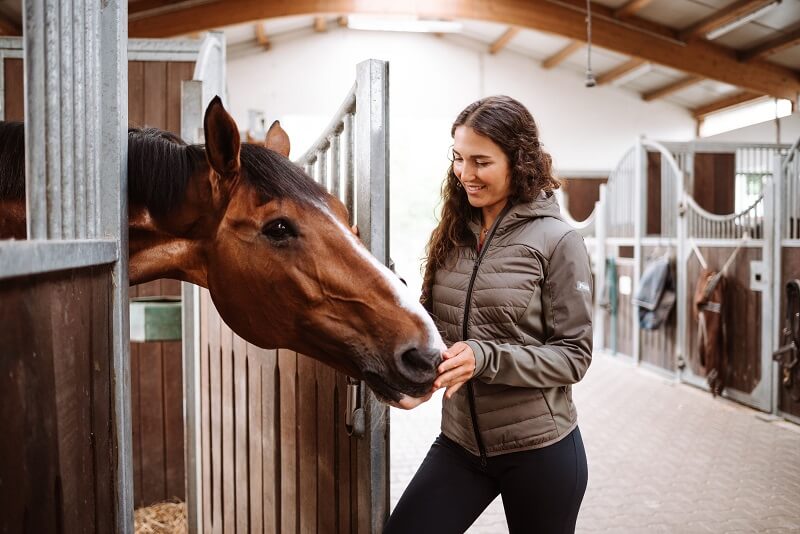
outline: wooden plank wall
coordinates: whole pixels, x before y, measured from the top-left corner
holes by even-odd
[[[594,210],[595,204],[599,199],[599,191],[600,185],[607,183],[607,178],[573,178],[565,177],[561,179],[564,192],[568,202],[568,211],[573,218],[578,221],[582,221],[589,217]]]
[[[3,67],[4,69],[4,120],[9,121],[24,121],[24,82],[23,59],[5,58]]]
[[[676,371],[676,363],[675,359],[676,351],[677,321],[677,306],[674,306],[664,325],[656,330],[641,330],[640,340],[641,344],[640,351],[640,361],[671,372]],[[659,257],[666,253],[670,252],[675,256],[675,248],[653,247],[643,247],[643,254],[645,258],[652,258]],[[677,285],[676,274],[673,269],[673,280]],[[646,269],[648,260],[645,260]]]
[[[733,213],[735,209],[735,153],[696,153],[694,157],[694,169],[695,175],[693,197],[702,208],[714,214],[724,215]]]
[[[106,266],[0,281],[0,458],[0,532],[112,532],[114,528],[115,472],[112,402],[112,374],[110,352],[110,272]]]
[[[201,483],[202,521],[205,532],[286,532],[318,532],[331,533],[368,532],[368,525],[358,525],[357,471],[357,441],[347,435],[344,426],[346,378],[325,365],[291,351],[261,349],[242,340],[221,320],[206,291],[201,290],[201,374],[202,452]]]
[[[631,316],[632,312],[631,295],[623,295],[619,290],[620,286],[619,281],[622,276],[633,277],[633,263],[630,258],[619,258],[619,246],[607,246],[607,253],[610,257],[614,257],[616,261],[618,296],[616,327],[616,353],[632,357],[632,329]],[[604,331],[605,345],[604,349],[612,351],[612,320],[610,311],[605,311]]]
[[[725,310],[725,317],[727,322],[728,356],[728,376],[726,386],[744,393],[751,393],[761,378],[761,320],[762,316],[761,293],[749,290],[750,272],[750,261],[761,260],[761,248],[742,248],[728,271]],[[687,363],[696,375],[705,376],[700,366],[697,344],[698,330],[692,314],[695,285],[700,274],[701,268],[696,256],[691,255],[687,267],[689,319],[687,327]],[[715,269],[721,268],[733,251],[732,247],[722,248],[699,247],[710,268]]]
[[[182,350],[180,341],[165,342],[131,343],[131,349],[134,501],[136,508],[164,500],[185,498],[185,478],[182,361]],[[129,94],[129,122],[132,126],[161,128],[180,135],[181,82],[192,78],[194,66],[193,62],[180,62],[130,61],[129,66],[128,86]],[[173,280],[159,280],[130,288],[130,297],[157,296],[181,296],[180,282]]]
[[[786,283],[792,279],[800,279],[800,247],[782,247],[782,270],[781,293],[781,301],[779,321],[776,321],[776,328],[782,329],[785,321],[786,305],[786,295],[785,291]],[[780,390],[779,397],[779,409],[784,412],[800,418],[800,403],[793,400],[789,392],[786,388],[779,386]],[[800,384],[795,383],[795,396],[800,392]],[[794,376],[796,380],[800,379],[800,372],[796,372]]]

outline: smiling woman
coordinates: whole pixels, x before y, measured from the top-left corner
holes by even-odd
[[[501,493],[510,532],[573,532],[587,480],[586,461],[570,387],[582,378],[592,358],[591,274],[587,252],[581,237],[563,220],[553,190],[560,185],[552,173],[550,156],[540,146],[537,127],[529,111],[519,102],[503,95],[479,100],[463,110],[452,126],[453,158],[443,188],[444,204],[441,221],[429,240],[423,297],[448,345],[434,387],[445,387],[442,415],[442,431],[390,517],[385,533],[463,533],[497,495]]]

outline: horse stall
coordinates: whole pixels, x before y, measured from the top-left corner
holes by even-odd
[[[190,531],[261,532],[380,532],[389,512],[388,409],[363,385],[304,355],[283,349],[265,350],[243,341],[221,320],[207,291],[184,283],[184,315],[187,415],[187,497]],[[353,225],[357,223],[362,241],[381,262],[389,264],[388,205],[388,63],[371,60],[358,64],[355,84],[319,140],[295,162],[347,206]]]
[[[780,412],[790,418],[797,411],[796,402],[788,390],[779,394],[773,357],[785,304],[780,305],[778,288],[797,275],[797,232],[797,180],[796,163],[787,162],[788,146],[763,144],[659,143],[643,138],[624,155],[601,190],[594,212],[595,272],[598,298],[595,316],[596,348],[615,354],[664,376],[708,390],[721,387],[724,396],[763,411]],[[640,323],[640,306],[634,303],[643,275],[652,262],[668,260],[669,274],[664,282],[676,301],[657,329],[644,329]],[[706,297],[720,283],[721,307],[701,302],[697,312],[699,296]],[[704,270],[720,273],[709,286],[697,283]],[[782,164],[785,172],[776,171]],[[778,231],[782,237],[773,239]]]
[[[4,87],[24,82],[24,98],[15,102],[2,98],[5,117],[25,118],[26,238],[0,241],[0,424],[4,432],[0,444],[0,532],[132,532],[132,491],[128,351],[128,293],[125,177],[127,140],[127,118],[125,82],[125,5],[115,1],[85,3],[65,0],[59,3],[31,2],[26,4],[24,66],[10,54],[2,53]],[[3,38],[1,47],[8,51],[10,42]]]

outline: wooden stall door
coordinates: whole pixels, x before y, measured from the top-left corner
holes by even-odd
[[[785,288],[787,283],[793,279],[800,279],[800,246],[784,246],[782,249],[782,280],[779,281],[781,294],[780,313],[776,321],[775,328],[782,329],[785,322],[787,301]],[[800,377],[800,373],[795,369],[793,380],[793,389],[791,390],[785,387],[779,382],[777,386],[779,388],[778,399],[778,409],[782,412],[800,419],[800,401],[793,400],[792,392],[796,398],[800,392],[800,386],[797,382]],[[784,338],[781,338],[781,344]]]
[[[185,481],[182,350],[180,341],[131,343],[131,377],[134,484],[134,506],[139,507],[170,499],[185,500]],[[129,124],[135,127],[155,127],[181,135],[181,81],[193,79],[194,62],[130,61],[128,66]],[[180,296],[182,291],[178,280],[159,280],[130,288],[130,297]]]
[[[200,342],[201,349],[202,477],[202,524],[205,532],[250,532],[257,533],[297,532],[344,533],[368,530],[355,524],[358,517],[358,443],[347,434],[344,424],[346,377],[327,366],[292,351],[261,349],[242,340],[221,320],[206,290],[201,290],[200,313],[204,319]]]

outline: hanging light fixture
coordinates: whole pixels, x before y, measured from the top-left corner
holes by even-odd
[[[591,0],[587,0],[587,15],[586,19],[587,27],[587,64],[585,86],[589,88],[596,86],[596,80],[592,71],[591,66],[591,22],[592,24],[591,15]]]

